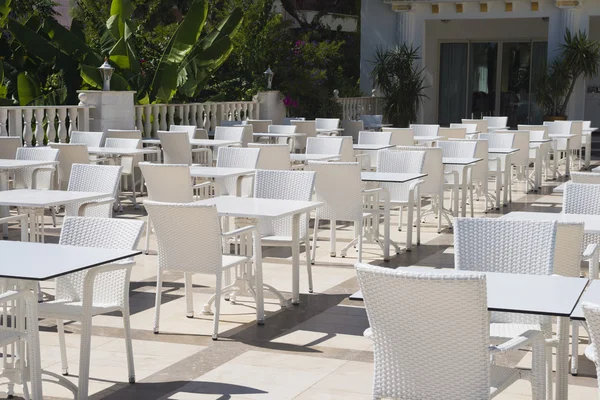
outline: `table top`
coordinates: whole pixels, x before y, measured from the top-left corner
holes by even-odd
[[[2,257],[0,272],[0,277],[7,278],[42,281],[86,269],[139,255],[142,251],[132,250],[123,250],[70,246],[42,243],[28,242],[0,241],[0,253]]]
[[[511,154],[515,153],[519,151],[519,149],[513,148],[489,148],[488,151],[488,153],[493,154]]]
[[[600,234],[600,215],[571,214],[544,212],[511,212],[499,218],[510,219],[528,220],[547,221],[557,221],[560,223],[584,223],[584,233],[589,234]]]
[[[419,173],[395,173],[373,172],[361,172],[361,180],[364,181],[380,182],[395,183],[403,183],[422,178],[427,176],[427,174]]]
[[[385,124],[381,123],[383,124],[366,124],[364,125],[365,129],[381,128],[384,127],[393,127],[393,124]]]
[[[277,218],[307,212],[314,209],[323,204],[323,202],[282,200],[274,199],[253,198],[229,196],[222,196],[198,201],[197,204],[216,205],[219,215],[224,216],[255,218]]]
[[[596,166],[598,167],[595,167],[590,171],[595,172],[600,172],[600,166]]]
[[[27,208],[43,208],[55,206],[59,206],[68,204],[113,197],[109,193],[91,192],[64,191],[56,190],[44,190],[18,189],[16,190],[0,191],[0,206],[17,206]]]
[[[544,143],[551,142],[554,140],[550,138],[546,138],[548,139],[530,139],[530,144],[537,143]]]
[[[208,147],[215,146],[213,147],[222,146],[229,146],[242,143],[239,141],[225,140],[203,139],[191,139],[189,143],[193,146],[201,146]],[[142,139],[143,144],[160,145],[160,139],[156,138]]]
[[[303,137],[307,135],[304,133],[296,132],[298,133],[253,133],[253,136],[258,137],[271,137],[276,138],[299,137]]]
[[[541,315],[547,315],[563,317],[570,317],[587,284],[587,279],[552,275],[534,275],[499,273],[486,272],[487,290],[487,302],[488,310],[493,311],[510,312]],[[453,269],[438,269],[418,267],[399,267],[404,271],[429,273],[433,274],[440,273],[471,274],[475,272],[463,271],[457,271]],[[362,300],[362,293],[358,292],[349,297],[351,299]]]
[[[447,157],[443,157],[442,161],[444,165],[471,165],[483,160],[482,158],[461,158]]]
[[[576,320],[585,320],[582,307],[582,302],[588,302],[596,304],[600,304],[600,280],[591,280],[589,284],[581,297],[572,314],[571,315],[571,319]]]
[[[322,161],[338,159],[340,158],[340,155],[328,154],[305,154],[292,153],[290,156],[290,160],[294,162],[318,161]]]
[[[233,177],[243,175],[251,175],[255,174],[255,169],[241,168],[217,167],[191,166],[190,169],[190,174],[192,177],[205,178],[220,178]]]
[[[131,148],[122,148],[100,147],[88,147],[88,153],[95,155],[114,155],[129,156],[149,154],[155,154],[161,150],[150,148],[135,149]]]
[[[59,162],[55,161],[46,161],[24,160],[0,159],[0,170],[9,170],[22,168],[27,167],[38,167],[51,165],[55,165]]]
[[[548,134],[549,138],[554,139],[569,139],[574,137],[578,135],[572,134]]]
[[[373,151],[386,149],[389,148],[396,147],[393,145],[389,144],[385,145],[381,144],[353,144],[353,149],[356,150],[373,150]]]
[[[595,127],[592,127],[588,128],[583,128],[582,131],[585,132],[590,132],[590,133],[595,131],[599,129],[600,128]]]
[[[425,141],[433,141],[445,139],[445,136],[414,136],[414,140],[418,142]]]
[[[557,186],[553,189],[553,193],[564,193],[565,186],[566,182],[564,183],[563,183],[558,186]]]
[[[318,133],[331,132],[341,132],[345,130],[342,128],[325,129],[323,128],[316,128],[316,132]]]

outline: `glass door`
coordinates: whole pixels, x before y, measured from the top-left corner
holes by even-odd
[[[530,88],[531,68],[531,52],[532,46],[531,42],[523,42],[521,43],[503,43],[502,48],[502,58],[500,90],[500,110],[499,115],[508,117],[508,121],[507,125],[514,128],[519,124],[525,124],[529,123],[529,112],[531,104]]]
[[[498,57],[498,42],[490,42],[488,43],[470,43],[470,58],[468,79],[469,81],[468,118],[480,118],[483,116],[495,115],[496,107],[496,76]]]
[[[440,49],[439,99],[438,118],[439,124],[444,125],[459,121],[464,118],[465,104],[465,94],[467,90],[467,77],[465,73],[468,63],[468,43],[442,43]]]

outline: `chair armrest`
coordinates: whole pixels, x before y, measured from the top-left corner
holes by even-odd
[[[54,173],[55,171],[55,167],[53,166],[51,167],[35,167],[32,172],[32,189],[36,189],[37,187],[37,177],[39,173],[44,172],[49,172]]]
[[[410,184],[409,189],[409,191],[414,191],[417,187],[425,182],[424,180],[420,179],[415,181],[414,181]]]
[[[368,327],[363,333],[363,336],[368,339],[373,340],[373,335],[372,328]]]
[[[490,354],[504,354],[510,351],[518,350],[524,346],[532,343],[536,341],[545,341],[543,334],[539,331],[531,331],[533,330],[525,332],[519,336],[513,338],[508,341],[496,346],[492,345],[489,348]]]
[[[9,217],[0,218],[0,224],[4,224],[10,222],[16,221],[20,222],[21,226],[21,242],[27,242],[29,238],[28,229],[28,216],[25,214],[17,214],[19,215],[7,216]]]
[[[111,204],[115,202],[114,198],[110,197],[110,198],[99,199],[95,200],[87,201],[85,203],[81,204],[78,210],[78,216],[83,217],[88,207],[103,205],[107,204]]]
[[[24,297],[27,292],[28,291],[22,290],[17,290],[19,291],[11,290],[0,294],[0,303],[5,303],[11,301],[18,300]]]
[[[589,262],[589,277],[592,279],[598,279],[599,273],[599,263],[600,257],[598,244],[594,243],[595,244],[589,244],[586,248],[582,255],[582,259]]]
[[[238,236],[241,234],[246,232],[257,231],[256,227],[252,225],[244,227],[235,230],[224,233],[222,233],[222,238],[226,239],[231,237]]]
[[[384,188],[374,188],[372,189],[366,189],[362,190],[363,195],[370,195],[377,192],[381,192],[385,190]]]

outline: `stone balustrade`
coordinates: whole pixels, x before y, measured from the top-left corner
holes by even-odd
[[[193,125],[204,129],[208,132],[212,132],[221,120],[229,120],[240,121],[259,118],[259,103],[256,101],[239,101],[235,102],[196,103],[186,104],[161,104],[139,105],[135,105],[135,125],[137,129],[142,131],[144,137],[156,137],[157,130],[168,130],[169,126],[174,124],[183,125]]]
[[[44,137],[49,142],[67,142],[71,132],[78,130],[89,130],[90,121],[89,112],[90,107],[86,106],[66,105],[68,106],[18,106],[0,107],[0,136],[21,136],[25,146],[40,145],[44,144]]]

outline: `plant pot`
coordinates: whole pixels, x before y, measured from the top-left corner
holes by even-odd
[[[566,116],[544,116],[543,119],[545,121],[564,121],[568,120],[568,117]]]

